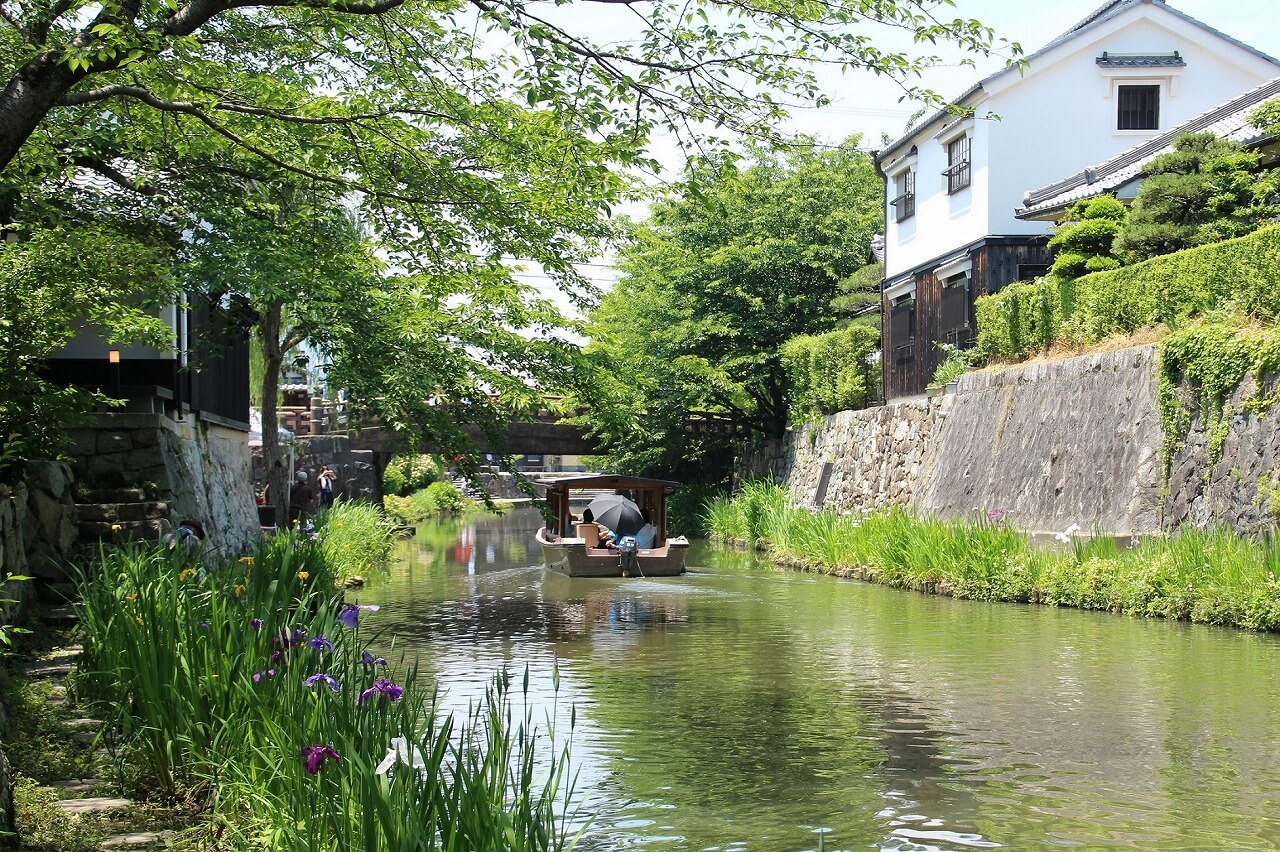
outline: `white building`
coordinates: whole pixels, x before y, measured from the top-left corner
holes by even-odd
[[[941,359],[938,342],[967,346],[974,338],[973,298],[1044,272],[1051,259],[1045,245],[1052,223],[1016,218],[1026,187],[1041,186],[1149,140],[1280,73],[1277,60],[1198,21],[1161,0],[1112,0],[1028,58],[1026,69],[1006,68],[976,83],[954,102],[965,114],[941,109],[876,156],[887,188],[883,342],[886,399],[922,393]]]

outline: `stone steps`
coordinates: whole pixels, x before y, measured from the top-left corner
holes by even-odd
[[[128,521],[115,523],[103,522],[78,522],[77,529],[81,541],[91,541],[112,538],[157,538],[166,531],[167,523],[163,518],[143,521]]]
[[[69,676],[74,668],[74,662],[63,659],[55,660],[38,660],[24,665],[24,674],[28,677],[37,679]]]
[[[99,844],[99,848],[104,850],[115,849],[140,849],[165,848],[169,839],[173,837],[174,833],[170,831],[155,832],[145,831],[120,834],[105,839]]]
[[[56,801],[51,804],[56,807],[71,815],[78,815],[100,813],[109,813],[127,808],[135,804],[132,800],[115,797],[88,797],[86,798],[73,798]]]
[[[100,789],[107,783],[101,779],[90,778],[86,779],[74,779],[50,783],[47,786],[65,794],[77,794],[90,793]]]
[[[53,627],[69,627],[78,624],[79,616],[74,607],[66,605],[46,609],[40,613],[39,618],[44,624]]]
[[[140,499],[120,502],[88,502],[76,504],[77,518],[77,529],[81,541],[133,539],[155,539],[167,531],[170,508],[167,502],[143,499],[140,489],[123,489],[113,493],[113,497],[127,495]]]

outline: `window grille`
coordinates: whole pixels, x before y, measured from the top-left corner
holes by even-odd
[[[909,169],[896,178],[897,197],[889,203],[895,207],[896,213],[896,221],[901,222],[915,215],[915,173],[913,169]]]
[[[950,143],[947,148],[948,158],[948,168],[942,173],[948,178],[948,193],[953,194],[969,186],[971,174],[970,162],[971,146],[970,137],[966,134]]]
[[[1157,130],[1159,126],[1159,85],[1123,85],[1118,87],[1118,113],[1117,130]]]

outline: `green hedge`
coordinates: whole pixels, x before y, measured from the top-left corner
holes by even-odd
[[[802,419],[812,416],[832,414],[844,410],[865,408],[876,398],[880,380],[880,365],[871,357],[880,347],[880,332],[873,326],[854,324],[845,328],[819,335],[802,335],[786,341],[781,348],[781,359],[791,385],[791,407],[793,414]]]
[[[1049,276],[1033,284],[1012,285],[998,293],[977,299],[978,349],[988,359],[1017,359],[1061,341],[1083,344],[1161,324],[1176,327],[1187,319],[1220,308],[1231,308],[1260,320],[1275,321],[1280,315],[1280,226],[1270,226],[1247,236],[1159,257],[1129,267],[1091,274],[1071,281]]]

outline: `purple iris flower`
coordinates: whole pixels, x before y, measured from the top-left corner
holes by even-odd
[[[306,640],[307,634],[305,630],[301,629],[295,629],[289,638],[287,644],[290,646],[300,646]]]
[[[313,638],[307,642],[311,648],[317,651],[324,652],[332,652],[335,648],[334,644],[321,634]]]
[[[387,662],[385,658],[377,657],[367,650],[362,652],[361,659],[361,663],[366,666],[374,667],[375,666],[386,666]]]
[[[203,630],[209,631],[210,627],[209,622],[200,619],[197,623],[197,627]]]
[[[264,626],[264,621],[260,618],[255,618],[250,621],[250,626],[252,630],[258,631],[262,630]]]
[[[338,682],[326,673],[317,673],[304,680],[304,685],[309,688],[313,687],[318,683],[323,683],[329,687],[334,692],[339,692],[341,688]]]
[[[253,682],[257,683],[266,678],[274,677],[276,673],[276,669],[272,668],[264,671],[255,672],[252,676]]]
[[[344,607],[338,616],[339,622],[351,629],[355,629],[357,626],[360,611],[375,612],[381,608],[377,605],[353,605],[355,604]]]
[[[283,650],[276,650],[271,654],[270,659],[271,664],[275,665],[280,663],[283,657]]]
[[[403,687],[395,684],[385,677],[381,677],[376,679],[370,688],[362,692],[359,699],[359,704],[363,706],[373,697],[380,695],[387,700],[394,702],[401,698],[404,691]]]
[[[312,775],[317,774],[327,760],[340,761],[340,757],[334,748],[328,745],[315,744],[301,749],[301,755],[307,772]]]

